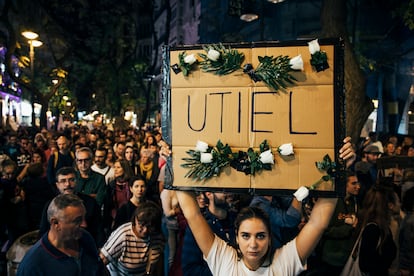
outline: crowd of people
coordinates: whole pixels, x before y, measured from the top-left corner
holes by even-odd
[[[414,275],[414,238],[412,234],[414,227],[414,168],[398,165],[385,168],[378,165],[381,158],[400,156],[414,157],[413,138],[390,135],[378,140],[375,133],[358,143],[352,144],[347,137],[338,154],[347,164],[346,194],[342,199],[311,198],[307,188],[301,187],[290,196],[237,194],[215,191],[175,191],[164,188],[167,160],[171,150],[158,129],[110,129],[73,126],[58,132],[21,128],[17,132],[1,130],[0,243],[1,248],[0,259],[4,262],[7,251],[18,238],[29,232],[38,230],[38,239],[19,265],[17,275],[52,275],[57,271],[67,271],[75,275],[263,275],[339,275],[352,252],[355,243],[360,236],[359,264],[361,271],[370,275]],[[3,264],[1,275],[7,275]]]
[[[3,263],[7,250],[21,236],[32,231],[38,231],[39,242],[32,249],[37,253],[29,252],[19,267],[18,275],[52,275],[54,271],[65,270],[65,265],[71,267],[66,271],[79,271],[75,275],[104,275],[99,273],[107,272],[113,275],[163,275],[169,271],[168,261],[164,266],[164,253],[166,241],[162,225],[164,216],[161,205],[161,193],[163,189],[164,168],[170,149],[156,129],[138,131],[134,129],[118,130],[114,131],[102,128],[91,130],[86,127],[75,126],[58,132],[22,128],[15,132],[2,131],[1,152],[1,171],[2,175],[0,188],[1,220],[0,239]],[[83,260],[83,250],[91,250],[90,240],[85,233],[90,234],[96,253],[88,252]],[[46,266],[40,269],[37,262],[42,262],[47,256],[51,257]],[[1,268],[5,276],[5,265]],[[79,199],[82,203],[81,209],[78,203]],[[98,256],[94,260],[90,256]],[[85,235],[85,239],[79,238]]]

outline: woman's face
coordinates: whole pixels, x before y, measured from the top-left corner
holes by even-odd
[[[108,150],[107,155],[106,161],[107,160],[113,160],[114,154],[113,156],[113,151],[112,150]]]
[[[32,159],[33,163],[42,163],[42,157],[37,153],[33,153]]]
[[[132,148],[127,148],[125,151],[125,158],[128,162],[129,161],[133,160],[134,152]]]
[[[138,199],[140,199],[144,197],[146,191],[145,182],[142,180],[135,180],[133,184],[130,189],[133,196],[134,197]]]
[[[205,197],[203,193],[201,193],[196,196],[198,197],[196,197],[199,208],[203,208],[206,207],[207,203],[206,205]]]
[[[270,247],[270,239],[269,232],[265,224],[259,219],[255,218],[251,218],[243,221],[240,225],[236,239],[242,254],[242,258],[245,264],[249,269],[253,270],[257,270],[261,266],[268,251]]]
[[[389,202],[388,204],[389,208],[390,209],[392,214],[399,214],[401,209],[401,203],[397,194],[395,192],[393,195],[394,199],[393,202]]]
[[[152,136],[148,136],[147,141],[148,145],[152,145],[154,142],[154,138]]]
[[[124,173],[124,171],[120,163],[121,162],[115,162],[114,165],[114,174],[115,178],[120,177],[122,177]]]
[[[413,147],[409,147],[407,154],[408,157],[414,157],[414,148]]]
[[[401,153],[402,147],[401,146],[397,146],[395,150],[395,155],[400,155]]]

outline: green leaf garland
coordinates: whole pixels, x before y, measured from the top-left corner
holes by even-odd
[[[188,76],[191,72],[198,65],[203,72],[212,73],[221,76],[229,74],[243,68],[243,72],[249,75],[254,82],[262,81],[271,89],[275,91],[284,90],[289,86],[293,84],[298,80],[290,73],[299,69],[292,65],[290,57],[280,55],[276,57],[270,56],[258,56],[259,65],[255,70],[249,62],[243,66],[242,65],[245,58],[244,54],[235,49],[224,47],[222,43],[207,45],[202,46],[204,53],[197,53],[201,60],[195,60],[194,63],[185,63],[186,51],[179,53],[179,63],[171,66],[173,70],[177,75],[181,71],[184,76]],[[329,68],[326,52],[320,51],[312,55],[311,63],[318,72]]]
[[[247,152],[240,151],[234,154],[234,158],[230,165],[237,170],[243,172],[247,175],[249,174],[254,175],[259,172],[263,170],[272,170],[272,163],[264,163],[260,158],[260,154],[266,151],[271,149],[271,148],[266,139],[259,146],[259,151],[256,151],[252,148],[248,148]]]
[[[335,172],[337,167],[336,163],[332,161],[332,160],[328,154],[326,154],[321,162],[315,162],[316,167],[321,171],[327,172],[326,173],[326,174],[322,176],[319,180],[310,186],[309,189],[312,190],[316,189],[321,183],[329,181],[333,181],[334,175],[335,177]]]
[[[205,53],[201,53],[197,54],[203,59],[200,62],[201,71],[205,72],[209,72],[213,73],[217,75],[226,75],[231,73],[237,70],[241,69],[241,65],[245,58],[244,54],[235,49],[226,48],[221,44],[214,44],[207,46],[203,46]],[[219,54],[218,58],[214,60],[209,55],[210,50],[217,51]]]
[[[185,162],[180,166],[189,170],[185,175],[186,178],[190,178],[194,180],[202,181],[215,176],[219,176],[223,169],[229,165],[237,170],[245,173],[254,175],[263,170],[272,170],[272,163],[262,163],[260,156],[263,152],[270,150],[271,148],[267,141],[265,140],[259,145],[259,151],[254,151],[253,148],[249,148],[246,152],[241,151],[234,153],[228,144],[223,144],[219,139],[215,147],[209,146],[205,152],[202,152],[192,149],[185,152],[191,157],[181,158]],[[201,155],[206,153],[212,154],[212,158],[211,162],[203,163]]]
[[[181,70],[184,76],[188,76],[189,74],[192,70],[195,63],[191,64],[185,62],[184,60],[186,56],[186,52],[183,52],[179,54],[179,67]]]
[[[329,68],[329,66],[327,60],[327,56],[326,52],[322,51],[318,51],[311,55],[311,59],[310,62],[311,64],[315,69],[318,72],[322,71],[328,68]]]
[[[180,166],[189,169],[185,176],[186,177],[191,178],[195,180],[204,180],[220,174],[223,168],[229,165],[232,159],[232,152],[231,148],[227,144],[225,145],[219,140],[216,145],[216,147],[209,147],[206,153],[211,153],[213,157],[212,162],[208,163],[201,163],[201,152],[193,150],[188,150],[186,153],[191,157],[181,159],[186,162]]]
[[[256,69],[253,68],[251,64],[246,64],[244,68],[244,72],[248,74],[255,82],[259,81],[263,81],[267,86],[275,91],[283,90],[286,89],[289,84],[293,84],[297,79],[289,73],[296,70],[292,70],[290,63],[289,64],[290,58],[287,56],[281,56],[281,55],[274,58],[273,56],[259,56],[258,58],[260,63]]]

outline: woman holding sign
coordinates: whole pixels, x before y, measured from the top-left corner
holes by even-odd
[[[300,232],[297,237],[276,251],[272,252],[270,225],[269,219],[266,213],[260,208],[250,207],[241,210],[235,222],[237,248],[233,248],[214,235],[201,213],[199,208],[194,198],[190,193],[183,191],[177,191],[176,193],[186,219],[199,247],[203,253],[205,259],[208,264],[213,275],[296,275],[305,269],[306,260],[315,248],[324,231],[328,225],[336,204],[336,199],[330,198],[319,198],[314,207],[309,221]],[[345,160],[353,159],[354,153],[348,136],[344,141],[344,145],[339,152],[339,157]],[[295,196],[301,198],[304,194],[295,194]],[[299,188],[300,192],[306,190],[305,188]]]

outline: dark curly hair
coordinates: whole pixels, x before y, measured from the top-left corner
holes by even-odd
[[[146,201],[138,206],[135,210],[131,218],[131,222],[134,227],[137,221],[142,224],[147,226],[150,230],[149,232],[152,234],[161,232],[161,227],[162,211],[159,205],[151,201]]]

